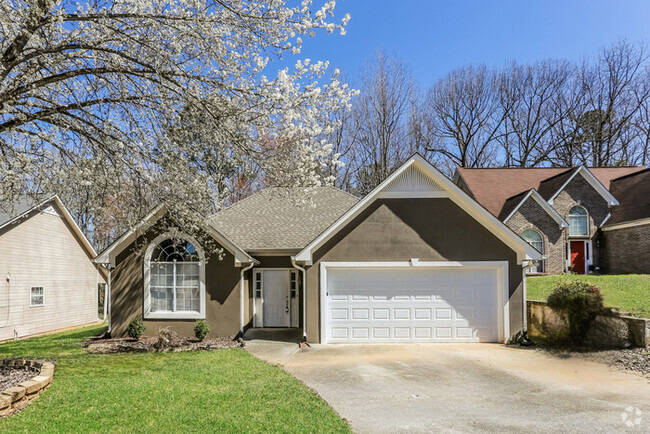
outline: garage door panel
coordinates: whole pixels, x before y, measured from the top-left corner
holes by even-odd
[[[334,268],[327,271],[328,294],[327,298],[326,339],[331,342],[456,342],[498,341],[498,314],[497,269],[338,269]]]

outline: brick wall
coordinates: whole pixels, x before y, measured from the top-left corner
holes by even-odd
[[[631,227],[602,232],[602,238],[601,259],[605,272],[609,274],[634,274],[650,273],[650,224]]]
[[[564,237],[561,229],[556,221],[532,198],[528,198],[525,202],[512,217],[508,220],[507,225],[520,236],[526,229],[535,229],[541,233],[544,243],[544,254],[546,257],[544,272],[555,274],[564,272]]]
[[[609,212],[609,207],[606,200],[580,175],[577,175],[554,200],[552,206],[568,223],[568,216],[570,209],[576,205],[581,205],[588,211],[589,217],[589,233],[591,238],[595,234],[598,228]]]
[[[600,226],[609,213],[609,206],[606,200],[580,175],[574,178],[554,200],[552,206],[567,222],[570,220],[568,216],[570,209],[576,205],[580,205],[587,210],[589,219],[589,239],[593,239],[597,234]],[[602,251],[593,246],[593,253],[592,264],[597,267],[602,267]],[[564,246],[569,240],[569,231],[568,228],[564,231]]]

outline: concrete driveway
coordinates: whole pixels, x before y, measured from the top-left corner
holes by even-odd
[[[314,390],[348,421],[356,432],[420,432],[516,431],[537,432],[560,431],[601,432],[624,431],[635,432],[650,431],[650,382],[643,377],[614,370],[602,364],[574,359],[559,359],[534,350],[515,349],[496,344],[412,345],[365,346],[361,345],[319,345],[300,351],[295,343],[254,339],[246,343],[246,349],[254,355],[282,367]]]

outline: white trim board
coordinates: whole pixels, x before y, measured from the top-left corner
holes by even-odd
[[[152,226],[167,212],[167,208],[163,205],[158,205],[137,224],[122,235],[95,258],[94,262],[101,264],[109,264],[115,267],[115,259],[122,251],[137,239],[140,230],[142,233]],[[234,256],[235,260],[235,266],[239,267],[244,263],[259,263],[244,251],[207,223],[203,223],[200,228],[205,231]]]
[[[627,228],[641,226],[650,224],[650,218],[646,218],[642,219],[634,220],[630,221],[599,228],[603,231],[609,231]]]
[[[506,223],[520,208],[529,198],[533,198],[558,224],[560,228],[565,228],[570,226],[559,214],[556,210],[549,205],[537,191],[533,187],[517,205],[509,215],[505,218],[503,222]]]
[[[157,236],[148,246],[144,257],[143,266],[144,283],[143,288],[143,319],[205,319],[206,306],[205,285],[205,256],[204,251],[194,238],[186,234],[175,231],[168,231]],[[151,277],[151,255],[156,246],[161,242],[170,238],[180,238],[190,242],[195,248],[200,260],[199,267],[199,297],[200,305],[199,312],[187,312],[183,311],[167,312],[151,312],[151,291],[150,287]]]
[[[616,199],[602,183],[584,166],[580,166],[554,194],[547,202],[552,205],[554,200],[579,173],[602,197],[607,201],[609,206],[619,205],[619,203]]]
[[[423,174],[431,178],[432,183],[445,190],[434,190],[430,192],[412,191],[394,192],[390,194],[391,198],[408,198],[419,197],[423,194],[439,197],[443,194],[491,232],[505,244],[516,252],[519,265],[527,257],[534,259],[541,259],[541,255],[502,222],[495,217],[441,173],[420,155],[416,154],[411,158],[366,196],[349,210],[301,251],[296,256],[296,260],[309,265],[313,263],[312,255],[315,250],[321,246],[343,227],[350,222],[377,199],[381,198],[384,191],[391,183],[403,173],[411,168],[422,171]]]
[[[465,268],[471,269],[482,268],[497,269],[497,287],[498,293],[497,301],[500,308],[498,313],[499,341],[505,343],[510,336],[510,317],[508,277],[509,261],[425,261],[411,260],[409,261],[365,262],[321,262],[319,271],[320,279],[320,314],[319,335],[321,344],[327,344],[327,302],[328,298],[327,285],[327,270],[335,268],[395,268],[399,269],[414,268],[444,268],[448,269]]]

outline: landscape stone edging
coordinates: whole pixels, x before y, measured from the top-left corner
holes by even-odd
[[[7,359],[0,361],[0,365],[11,367],[20,367],[25,366],[39,369],[39,373],[30,380],[22,382],[18,386],[14,386],[6,389],[0,393],[0,417],[9,415],[25,407],[29,402],[35,398],[50,385],[53,379],[54,369],[54,364],[50,362],[44,362],[36,360],[26,359]]]

